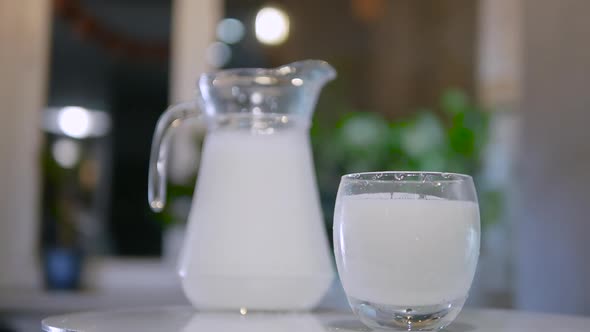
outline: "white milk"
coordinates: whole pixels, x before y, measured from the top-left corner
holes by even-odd
[[[243,307],[250,309],[308,309],[317,304],[330,285],[333,277],[333,268],[326,242],[326,235],[320,208],[307,131],[299,129],[282,130],[271,135],[253,134],[246,130],[215,130],[206,136],[202,160],[189,221],[189,228],[179,266],[185,293],[197,308],[232,309]]]
[[[435,199],[391,199],[391,194],[367,194],[343,197],[338,203],[335,215],[334,238],[338,268],[343,285],[348,295],[359,300],[382,304],[405,306],[415,306],[441,304],[462,298],[467,295],[475,272],[479,251],[479,211],[476,203]]]

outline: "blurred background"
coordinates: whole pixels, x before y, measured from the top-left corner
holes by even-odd
[[[331,230],[332,211],[340,174],[363,170],[440,170],[472,174],[477,182],[482,216],[482,251],[469,305],[590,315],[590,224],[584,211],[586,188],[590,186],[590,134],[587,130],[590,77],[590,47],[587,43],[589,2],[582,0],[420,0],[302,0],[40,0],[0,0],[0,240],[0,331],[38,330],[38,318],[51,314],[83,310],[145,305],[186,304],[173,270],[198,170],[200,144],[205,130],[198,122],[185,127],[175,138],[168,206],[162,215],[152,213],[146,201],[149,150],[156,121],[168,104],[194,99],[199,73],[219,69],[242,67],[272,67],[306,58],[325,59],[338,70],[338,79],[324,88],[316,110],[311,135],[326,227]],[[337,281],[322,306],[348,310]]]

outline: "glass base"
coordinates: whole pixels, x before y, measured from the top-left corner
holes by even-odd
[[[401,331],[424,331],[439,330],[449,325],[457,316],[461,310],[465,302],[466,298],[461,298],[456,300],[435,305],[415,306],[403,306],[380,304],[349,297],[348,299],[354,312],[359,318],[363,324],[374,329],[385,329]]]

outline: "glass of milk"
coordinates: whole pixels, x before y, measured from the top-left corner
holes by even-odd
[[[364,324],[372,328],[401,330],[405,331],[442,329],[454,320],[464,305],[473,279],[479,254],[480,240],[480,218],[476,192],[471,176],[461,174],[430,172],[373,172],[350,174],[342,177],[336,203],[334,221],[334,248],[339,274],[349,302],[354,312]]]

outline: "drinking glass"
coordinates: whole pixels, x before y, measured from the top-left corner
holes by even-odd
[[[480,220],[476,191],[471,177],[467,175],[435,172],[401,172],[393,171],[349,174],[342,177],[337,196],[334,219],[334,249],[339,274],[350,305],[355,313],[364,324],[372,328],[417,331],[442,329],[454,320],[464,305],[473,279],[479,254],[480,240]]]

